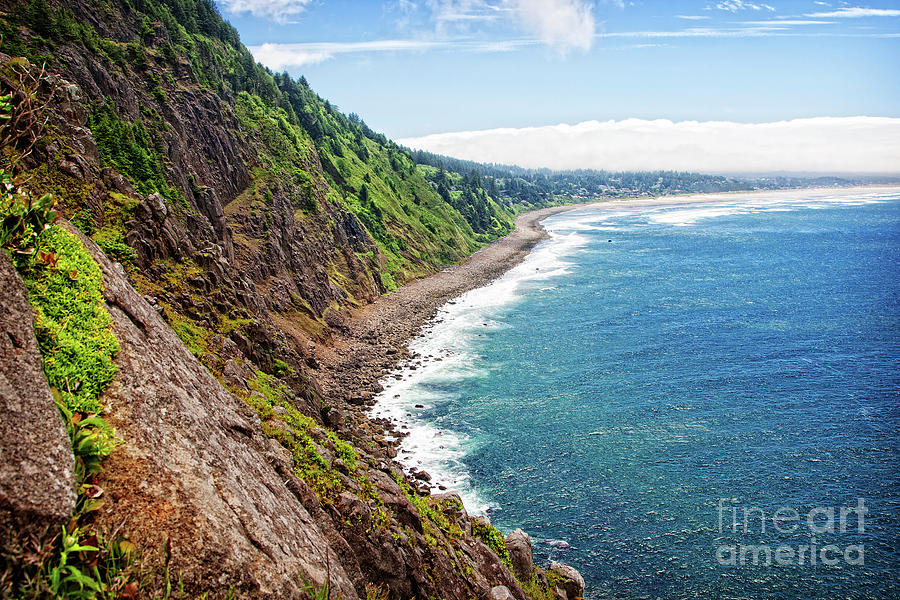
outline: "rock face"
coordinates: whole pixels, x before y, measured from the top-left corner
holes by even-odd
[[[551,562],[548,571],[554,572],[562,579],[557,585],[557,592],[562,591],[568,600],[574,600],[583,596],[585,586],[585,582],[582,576],[575,568],[556,562]]]
[[[509,551],[514,573],[520,580],[525,581],[531,579],[534,568],[531,540],[527,533],[520,529],[516,529],[508,535],[505,540],[506,549]]]
[[[0,495],[0,551],[8,551],[15,542],[33,536],[41,536],[49,531],[53,534],[71,517],[75,502],[74,461],[69,438],[42,371],[41,359],[33,329],[33,311],[27,300],[25,288],[7,255],[0,250],[0,371]]]
[[[134,291],[123,274],[96,245],[70,226],[99,264],[104,276],[104,295],[121,350],[115,360],[120,371],[103,396],[107,420],[125,442],[106,460],[100,481],[106,504],[97,514],[101,527],[116,528],[161,562],[161,544],[168,545],[168,572],[180,574],[189,593],[232,588],[240,598],[304,598],[304,579],[319,590],[327,581],[334,596],[349,600],[365,596],[367,582],[375,581],[394,598],[439,596],[450,600],[491,597],[492,586],[501,585],[514,600],[527,598],[510,571],[482,541],[471,535],[471,521],[456,494],[435,495],[422,501],[442,513],[451,530],[462,532],[449,537],[426,521],[394,478],[403,476],[395,464],[361,453],[361,462],[375,462],[367,474],[389,516],[388,528],[373,527],[373,507],[350,492],[339,493],[333,506],[322,506],[308,485],[295,476],[289,452],[262,434],[257,415],[232,395],[191,354],[145,298]]]
[[[89,239],[81,238],[103,271],[106,300],[121,350],[116,358],[119,374],[103,396],[109,422],[126,443],[107,459],[101,485],[106,491],[106,503],[99,517],[112,528],[120,525],[137,544],[151,551],[169,542],[169,571],[181,574],[188,589],[214,582],[216,588],[272,598],[300,598],[303,594],[303,578],[320,588],[327,580],[333,592],[348,600],[358,598],[354,585],[324,533],[300,501],[305,485],[293,480],[294,492],[272,465],[272,446],[260,432],[256,415],[224,389],[194,357],[145,299],[136,293],[124,277]]]
[[[87,231],[108,228],[135,251],[131,260],[133,290],[122,264],[112,263],[90,240],[78,234],[103,271],[106,301],[119,343],[118,375],[102,397],[108,420],[123,443],[105,462],[99,486],[105,491],[103,509],[91,514],[97,526],[129,537],[143,552],[144,559],[183,580],[187,595],[220,597],[231,591],[239,598],[307,598],[306,581],[319,590],[327,581],[332,595],[347,600],[370,596],[396,598],[488,599],[494,594],[524,600],[528,597],[495,552],[472,532],[472,521],[455,495],[429,495],[389,458],[397,454],[385,437],[383,424],[368,420],[361,405],[371,401],[372,391],[350,396],[351,379],[323,389],[319,384],[328,368],[307,348],[334,343],[333,333],[350,327],[337,308],[373,300],[386,288],[378,274],[379,250],[363,224],[327,192],[346,183],[335,165],[311,151],[297,169],[311,175],[309,193],[318,208],[306,215],[296,201],[304,185],[261,176],[258,154],[266,149],[263,133],[240,123],[233,95],[198,82],[189,61],[164,59],[162,39],[143,42],[154,47],[139,69],[125,68],[73,41],[55,46],[53,68],[78,85],[61,81],[50,129],[60,136],[34,150],[26,168],[43,171],[60,195],[60,209]],[[184,193],[184,203],[168,203],[159,194],[136,192],[135,185],[102,159],[84,107],[96,107],[114,103],[119,120],[134,124],[147,109],[157,129],[160,155],[165,157],[167,181]],[[317,429],[313,448],[342,487],[329,495],[297,478],[296,454],[264,435],[257,413],[226,390],[213,372],[236,394],[261,397],[248,379],[262,373],[287,390],[281,398],[314,422],[332,430]],[[136,39],[142,26],[131,3],[113,0],[99,13],[94,2],[74,0],[66,4],[79,21],[90,22],[100,38],[123,44]],[[7,391],[34,390],[48,398],[34,351],[37,379],[0,385],[3,403],[20,401]],[[378,376],[370,354],[354,354],[355,380]],[[353,446],[360,469],[352,471],[329,436]],[[59,420],[51,401],[47,414],[30,413],[27,418],[44,429]],[[280,410],[270,411],[264,431],[285,431]],[[150,89],[153,82],[165,86],[169,101],[158,103]],[[163,318],[196,343],[188,350]],[[52,521],[71,511],[71,488],[65,508],[48,517]],[[0,293],[5,311],[10,285]],[[69,450],[65,432],[57,451]],[[41,469],[54,473],[56,459]],[[379,353],[372,336],[364,343]]]
[[[515,600],[513,596],[508,588],[504,586],[496,586],[491,589],[490,600]]]

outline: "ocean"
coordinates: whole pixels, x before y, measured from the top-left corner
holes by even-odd
[[[715,201],[580,208],[545,220],[550,237],[507,275],[446,305],[410,347],[422,357],[397,380],[388,378],[373,413],[394,419],[405,432],[399,460],[430,473],[436,483],[460,492],[470,513],[485,513],[504,533],[520,527],[532,536],[537,564],[557,560],[579,568],[587,583],[586,598],[900,598],[900,217],[900,190],[856,190],[757,193],[719,197]]]

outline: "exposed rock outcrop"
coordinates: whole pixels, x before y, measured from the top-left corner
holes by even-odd
[[[271,465],[272,444],[260,433],[257,416],[231,394],[197,361],[159,315],[91,241],[80,236],[103,271],[106,301],[121,349],[115,360],[120,372],[103,396],[109,422],[126,443],[107,459],[102,480],[107,506],[98,514],[111,528],[120,527],[140,546],[151,550],[168,543],[170,571],[181,574],[188,590],[214,582],[218,589],[275,598],[300,598],[303,592],[303,578],[319,587],[330,581],[331,589],[346,599],[357,598],[353,580],[298,496]]]
[[[563,592],[568,600],[575,600],[582,597],[585,589],[585,582],[581,574],[575,568],[556,562],[551,562],[548,571],[553,572],[561,579],[557,584],[557,593]]]
[[[36,148],[27,166],[40,174],[31,181],[55,190],[61,209],[87,233],[105,230],[108,252],[122,251],[132,277],[85,236],[79,235],[103,271],[106,300],[119,344],[118,374],[101,399],[122,443],[105,462],[100,482],[106,504],[90,517],[101,527],[125,535],[143,549],[145,561],[163,563],[191,595],[234,593],[241,598],[298,598],[307,595],[304,579],[319,590],[327,582],[333,596],[351,600],[371,591],[392,598],[489,599],[492,595],[525,600],[527,595],[496,553],[476,535],[457,495],[429,495],[421,482],[411,481],[389,457],[397,455],[381,424],[367,419],[361,406],[372,401],[371,382],[400,358],[380,358],[383,336],[365,335],[366,352],[346,351],[353,377],[324,382],[331,366],[310,348],[335,344],[336,334],[350,333],[354,325],[340,310],[372,301],[388,288],[379,271],[385,259],[367,228],[346,206],[358,188],[335,190],[348,184],[338,167],[313,147],[290,165],[307,176],[294,181],[271,174],[265,133],[241,121],[234,94],[200,81],[195,72],[215,57],[165,58],[159,24],[150,22],[151,35],[145,39],[132,2],[111,1],[101,15],[92,1],[74,0],[66,5],[79,21],[88,22],[113,51],[138,39],[148,47],[139,66],[123,64],[70,40],[54,48],[54,67],[78,85],[55,78],[49,142]],[[88,110],[110,105],[124,128],[145,121],[175,193],[163,198],[117,172],[88,127]],[[298,465],[297,454],[274,440],[279,433],[291,434],[290,416],[312,430],[305,442],[335,486],[324,493]],[[237,395],[259,401],[262,379],[278,389],[279,404],[256,412],[225,388],[216,376]],[[418,326],[399,326],[386,319],[395,343]],[[35,424],[59,423],[58,414],[29,415]],[[351,446],[359,467],[351,469],[339,443]],[[402,182],[399,161],[382,193]],[[426,295],[435,307],[446,290]],[[168,101],[159,101],[151,86],[158,85]],[[442,260],[459,259],[458,244]],[[504,269],[496,264],[486,280]],[[414,275],[435,269],[433,262]]]
[[[514,572],[519,579],[524,581],[531,578],[534,568],[532,548],[531,540],[527,533],[520,529],[516,529],[506,536],[505,543],[506,547],[509,552]]]
[[[512,594],[509,589],[504,586],[496,586],[491,589],[490,600],[516,600]]]
[[[75,488],[74,463],[70,440],[43,373],[41,359],[33,327],[33,311],[27,300],[25,287],[7,255],[0,250],[0,404],[0,528],[0,552],[12,552],[15,546],[31,537],[41,537],[49,531],[55,535],[61,526],[71,518],[75,503]]]

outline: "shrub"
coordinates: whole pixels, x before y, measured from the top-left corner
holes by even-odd
[[[498,557],[505,566],[512,569],[511,557],[507,548],[506,548],[504,536],[501,532],[488,523],[481,519],[475,519],[472,524],[472,530],[473,534],[482,540]]]
[[[157,192],[167,199],[172,206],[185,205],[184,197],[177,189],[169,184],[166,178],[166,167],[162,156],[153,146],[151,138],[140,120],[130,124],[118,118],[113,104],[107,103],[93,110],[89,119],[89,125],[96,141],[102,158],[133,181],[137,190],[145,195]]]
[[[0,183],[5,189],[0,196],[0,214],[3,218],[0,222],[0,247],[10,252],[17,264],[25,257],[33,256],[38,250],[41,233],[58,219],[58,213],[52,209],[54,204],[51,196],[45,195],[35,199],[14,188],[4,172],[0,169]]]

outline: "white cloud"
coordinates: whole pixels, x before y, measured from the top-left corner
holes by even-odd
[[[804,15],[808,17],[819,18],[850,18],[873,17],[893,17],[900,16],[900,9],[879,9],[856,7],[848,7],[844,8],[839,8],[832,11],[818,12]]]
[[[379,41],[340,43],[334,42],[281,44],[269,43],[248,47],[257,61],[276,71],[280,71],[288,67],[296,67],[323,62],[337,54],[403,51],[423,51],[442,45],[436,42],[413,40],[377,40]]]
[[[509,3],[521,24],[528,32],[537,36],[540,41],[564,53],[572,49],[589,50],[595,37],[595,22],[591,4],[582,0],[510,0]]]
[[[687,20],[707,20],[711,18],[711,17],[704,15],[676,15],[676,18]]]
[[[235,14],[249,13],[256,17],[267,18],[281,23],[286,22],[302,13],[311,0],[220,0],[220,4],[224,7],[226,11]]]
[[[454,28],[460,28],[464,29],[476,23],[496,20],[504,12],[509,11],[498,5],[482,0],[426,0],[426,4],[431,11],[431,16],[436,25],[438,32],[443,34]]]
[[[783,22],[779,20],[759,21],[766,25],[749,25],[733,28],[726,28],[698,27],[672,31],[633,31],[602,33],[598,37],[605,38],[739,38],[762,37],[839,37],[862,38],[893,38],[900,37],[900,33],[847,33],[818,31],[812,32],[797,32],[786,26],[801,24],[797,23]],[[822,22],[822,24],[834,24],[834,22]]]
[[[255,60],[275,71],[281,71],[289,67],[297,67],[320,63],[333,57],[333,53],[306,49],[292,44],[278,44],[268,43],[262,45],[249,48]]]
[[[445,40],[476,33],[483,33],[485,28],[514,24],[539,42],[554,48],[563,54],[572,49],[588,50],[594,41],[595,23],[593,12],[593,0],[418,0],[395,0],[392,6],[398,15],[398,23],[405,27],[413,24],[413,16],[425,17],[427,23],[434,28],[432,32],[422,31],[423,21],[417,19],[420,31],[415,37],[428,37]],[[624,8],[624,0],[602,0],[615,5]]]
[[[398,140],[401,144],[463,159],[518,165],[531,168],[633,170],[671,169],[718,173],[760,172],[881,173],[900,173],[900,118],[862,117],[836,118],[823,117],[754,124],[714,121],[709,122],[629,119],[621,121],[589,121],[577,124],[515,129],[501,129],[448,133]]]
[[[280,71],[289,67],[299,67],[311,64],[317,64],[341,54],[392,52],[421,52],[437,49],[477,52],[508,52],[520,47],[537,43],[529,40],[480,41],[459,41],[447,40],[435,41],[410,39],[408,40],[379,40],[364,42],[350,42],[346,43],[332,42],[290,43],[268,43],[257,46],[250,46],[249,49],[256,60],[275,71]]]
[[[734,12],[741,10],[753,10],[757,11],[766,10],[774,12],[776,9],[772,6],[767,4],[748,2],[741,0],[724,0],[715,4],[716,9]]]
[[[692,38],[699,37],[703,38],[716,37],[724,38],[731,37],[761,37],[775,35],[784,30],[778,28],[753,26],[755,27],[729,28],[690,28],[674,31],[636,31],[604,33],[600,37],[609,38]]]
[[[808,25],[835,24],[835,21],[789,19],[772,19],[774,20],[760,21],[748,21],[742,22],[742,25],[765,26],[785,26]]]

